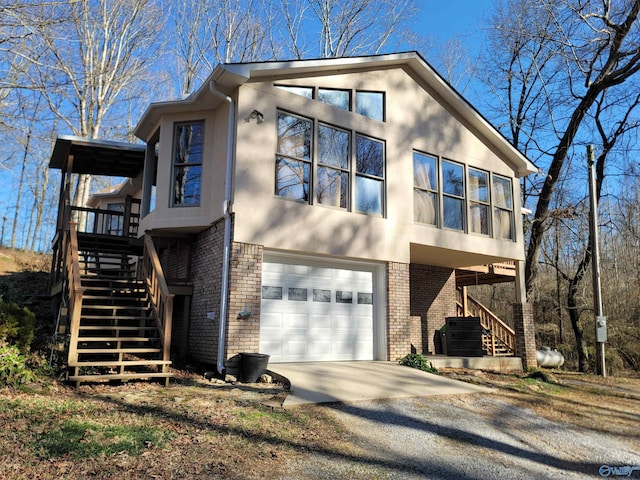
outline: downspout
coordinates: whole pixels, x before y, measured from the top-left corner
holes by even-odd
[[[228,125],[227,150],[225,184],[225,194],[223,204],[224,226],[224,242],[220,307],[219,331],[217,357],[217,370],[219,374],[224,375],[225,370],[224,357],[226,338],[226,328],[228,312],[228,294],[230,262],[231,234],[231,207],[233,154],[235,131],[235,105],[233,99],[216,89],[215,81],[211,80],[209,83],[210,90],[213,94],[227,102],[229,108]]]

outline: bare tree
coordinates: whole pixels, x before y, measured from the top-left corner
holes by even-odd
[[[255,0],[220,0],[213,2],[209,0],[181,0],[176,3],[174,12],[176,33],[175,42],[170,45],[170,55],[175,55],[180,81],[179,89],[184,97],[193,91],[197,81],[202,82],[215,66],[220,63],[255,61],[268,58],[269,53],[266,37],[265,20],[262,5]]]
[[[55,20],[40,26],[35,31],[28,51],[22,55],[31,62],[31,88],[39,89],[53,114],[65,124],[74,135],[91,138],[98,138],[108,114],[112,112],[128,87],[136,82],[142,81],[150,60],[154,58],[152,48],[157,35],[161,29],[163,16],[155,3],[147,0],[68,0],[64,2],[48,3],[35,9],[40,16]],[[76,184],[75,205],[84,205],[90,192],[91,176],[80,175]]]
[[[297,59],[312,57],[330,58],[346,56],[378,54],[394,40],[403,40],[403,29],[419,10],[415,0],[355,0],[347,2],[339,0],[282,0],[277,7],[279,21],[270,28],[279,33],[279,37],[287,46],[287,53]]]
[[[499,101],[496,110],[509,111],[509,120],[502,125],[502,129],[515,145],[546,170],[546,174],[526,183],[523,189],[525,202],[535,201],[535,214],[527,226],[529,234],[525,270],[527,292],[530,300],[534,298],[541,260],[562,268],[551,257],[552,241],[544,242],[548,229],[581,201],[576,195],[560,196],[565,179],[572,179],[566,186],[576,192],[584,192],[584,188],[573,181],[584,173],[578,162],[571,162],[572,158],[583,153],[584,145],[595,141],[600,147],[601,154],[598,160],[598,181],[600,186],[606,174],[608,162],[619,159],[613,148],[636,131],[639,125],[633,119],[637,105],[637,89],[640,66],[640,0],[623,0],[616,2],[605,0],[517,0],[509,2],[500,2],[491,21],[491,42],[485,63],[489,67],[483,77]],[[578,297],[582,295],[581,282],[590,264],[591,254],[587,239],[576,230],[573,255],[579,260],[564,267],[562,274],[568,286],[567,297],[568,309],[577,345],[579,369],[586,370],[588,357],[580,319],[583,309]],[[562,221],[567,228],[575,221]],[[574,203],[563,203],[562,198]]]

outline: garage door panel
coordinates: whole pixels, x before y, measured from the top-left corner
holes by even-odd
[[[308,355],[308,342],[305,340],[295,340],[291,339],[285,342],[283,352],[286,357],[290,357],[298,360],[306,358]]]
[[[337,267],[264,261],[263,266],[263,288],[263,298],[261,306],[260,350],[264,353],[271,354],[271,362],[337,360],[373,360],[373,310],[372,306],[373,274],[369,271]],[[367,302],[362,305],[362,298]]]

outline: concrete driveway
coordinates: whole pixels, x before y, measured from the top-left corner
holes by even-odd
[[[491,389],[445,378],[391,362],[369,361],[351,361],[349,362],[318,362],[271,364],[269,370],[286,378],[291,383],[290,392],[283,404],[284,408],[310,403],[345,402],[440,395],[446,395],[485,392],[491,392]]]

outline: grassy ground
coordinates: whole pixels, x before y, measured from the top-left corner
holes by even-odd
[[[167,388],[151,383],[131,383],[114,386],[82,386],[78,390],[53,381],[30,385],[25,389],[0,389],[0,479],[152,478],[165,479],[228,478],[232,479],[295,478],[287,469],[310,453],[366,458],[370,453],[361,450],[349,435],[347,426],[336,423],[328,408],[323,406],[306,406],[284,411],[280,405],[286,394],[281,386],[272,384],[251,385],[215,383],[193,374],[177,371],[177,379]],[[449,370],[441,374],[457,379],[494,387],[497,396],[549,419],[592,431],[625,436],[640,443],[640,379],[606,378],[562,372],[535,378],[519,375],[501,375],[479,371]],[[25,256],[17,252],[0,249],[0,293],[7,299],[37,309],[42,331],[50,327],[51,320],[45,299],[49,258],[37,255]]]
[[[281,386],[273,384],[228,384],[211,382],[195,375],[178,372],[178,379],[168,388],[148,383],[131,383],[118,386],[83,386],[78,389],[56,384],[31,386],[28,391],[0,390],[0,477],[13,479],[44,478],[224,478],[239,479],[286,478],[285,467],[313,451],[352,456],[369,455],[351,443],[347,427],[336,423],[326,406],[308,406],[287,410],[279,407],[286,394]],[[512,403],[532,410],[544,417],[591,431],[611,433],[639,441],[640,403],[640,379],[602,378],[558,372],[545,380],[519,376],[466,371],[445,371],[443,375],[495,387],[497,395]]]

